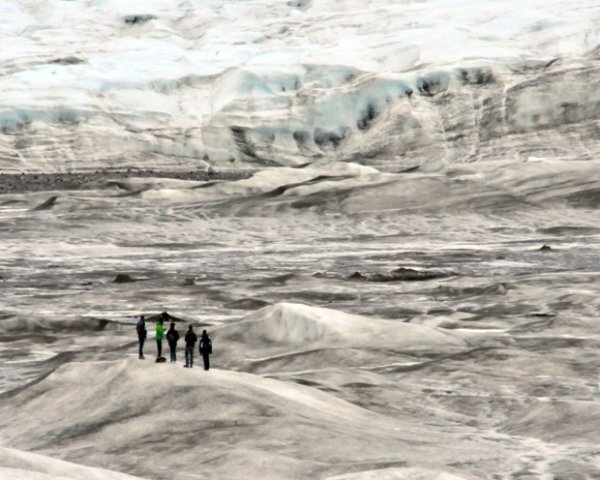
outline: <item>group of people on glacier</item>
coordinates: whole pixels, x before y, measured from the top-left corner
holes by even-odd
[[[162,340],[166,337],[170,350],[170,362],[176,362],[176,357],[177,343],[180,338],[179,332],[175,329],[175,323],[171,321],[169,331],[164,328],[164,319],[160,317],[156,321],[155,327],[156,331],[157,353],[157,362],[163,362],[167,360],[162,355]],[[193,329],[193,325],[189,325],[188,330],[184,338],[185,344],[185,368],[192,368],[193,366],[195,344],[199,340]],[[203,330],[199,342],[199,352],[203,359],[204,369],[209,371],[210,365],[210,360],[209,358],[212,353],[212,342],[205,329]],[[139,344],[139,358],[144,359],[143,349],[147,334],[145,316],[141,315],[136,326]]]

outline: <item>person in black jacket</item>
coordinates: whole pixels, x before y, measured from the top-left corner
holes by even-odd
[[[139,345],[139,359],[144,359],[143,350],[144,343],[147,336],[147,331],[145,325],[145,319],[144,315],[141,315],[137,323],[136,328],[138,337]]]
[[[200,340],[199,347],[200,354],[202,355],[204,364],[204,369],[208,371],[210,366],[209,361],[209,355],[212,354],[212,343],[206,331],[207,330],[203,330]]]
[[[179,334],[175,328],[175,324],[173,321],[170,325],[170,329],[167,332],[166,336],[170,349],[170,362],[176,362],[176,353],[177,341],[180,339]]]
[[[185,337],[186,347],[185,354],[185,358],[186,362],[184,367],[189,368],[193,368],[193,361],[194,349],[197,338],[192,325],[190,325]]]

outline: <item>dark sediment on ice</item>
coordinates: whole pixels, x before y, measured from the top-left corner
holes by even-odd
[[[408,281],[422,281],[449,277],[454,274],[451,272],[429,270],[425,271],[401,267],[387,274],[378,273],[372,274],[364,274],[358,271],[355,272],[347,277],[349,280],[379,282]]]
[[[113,282],[118,283],[125,283],[132,282],[136,281],[136,279],[130,275],[125,273],[118,273],[113,281]]]
[[[84,172],[46,173],[26,173],[18,174],[0,173],[0,194],[11,193],[60,190],[78,190],[96,188],[99,181],[122,180],[129,178],[167,178],[197,181],[212,181],[219,180],[228,181],[237,180],[250,177],[255,172],[250,170],[238,170],[216,171],[210,170],[168,171],[140,170],[129,169],[125,170],[103,170]]]

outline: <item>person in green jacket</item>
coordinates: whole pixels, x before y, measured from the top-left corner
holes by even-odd
[[[162,340],[164,336],[165,332],[165,328],[163,325],[163,321],[164,320],[160,319],[156,322],[156,330],[157,354],[157,359],[161,358],[162,356]]]

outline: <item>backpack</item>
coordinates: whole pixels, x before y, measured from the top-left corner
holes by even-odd
[[[212,354],[212,343],[210,339],[211,338],[205,337],[207,338],[201,338],[200,344],[199,345],[199,349],[201,353],[206,352],[210,354]]]

